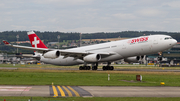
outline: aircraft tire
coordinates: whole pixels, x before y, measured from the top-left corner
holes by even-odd
[[[89,66],[81,66],[80,65],[79,70],[90,70],[92,68]]]
[[[108,66],[103,66],[103,70],[108,70]]]
[[[110,66],[106,66],[106,70],[109,70]]]
[[[92,68],[89,66],[87,66],[86,70],[90,70]]]
[[[88,66],[83,66],[85,67],[84,70],[89,70],[90,67]]]
[[[105,66],[103,66],[102,69],[105,70]]]
[[[80,65],[79,70],[83,70],[83,67],[81,66]]]
[[[101,69],[106,70],[114,70],[114,67],[112,66],[103,66],[103,68]]]
[[[95,68],[96,71],[98,69],[96,65]]]
[[[114,67],[112,66],[110,66],[109,70],[114,70]]]
[[[84,70],[87,70],[88,68],[88,66],[84,66]]]
[[[92,66],[92,70],[97,70],[97,66]]]

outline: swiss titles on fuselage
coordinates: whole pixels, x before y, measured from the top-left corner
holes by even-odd
[[[149,38],[148,36],[146,37],[142,37],[129,40],[128,41],[127,43],[131,44],[130,45],[138,43],[141,43],[148,42]]]

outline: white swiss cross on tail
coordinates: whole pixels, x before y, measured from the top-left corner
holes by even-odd
[[[37,37],[34,37],[34,41],[32,41],[32,44],[36,46],[34,47],[37,48],[37,44],[39,44],[39,40],[37,40]]]
[[[46,48],[47,50],[47,48],[43,42],[41,40],[35,33],[36,32],[31,31],[27,33],[32,46],[32,47],[37,48]]]

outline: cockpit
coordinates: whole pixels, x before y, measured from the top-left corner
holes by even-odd
[[[172,37],[165,37],[164,40],[173,39]]]

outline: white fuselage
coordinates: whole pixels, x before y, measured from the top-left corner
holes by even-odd
[[[109,53],[113,53],[113,55],[101,57],[101,60],[97,62],[110,62],[118,60],[129,57],[135,56],[139,56],[144,55],[151,54],[162,51],[166,50],[174,46],[177,42],[176,40],[167,35],[151,35],[149,36],[143,36],[135,38],[123,40],[116,41],[99,44],[87,46],[75,48],[70,49],[66,49],[69,51],[76,52],[81,52],[100,53],[104,52]],[[69,57],[59,56],[59,57],[55,59],[51,59],[45,58],[42,56],[40,61],[51,64],[67,66],[70,65],[74,65],[83,64],[84,62],[84,61],[80,59],[76,59],[73,57]]]

